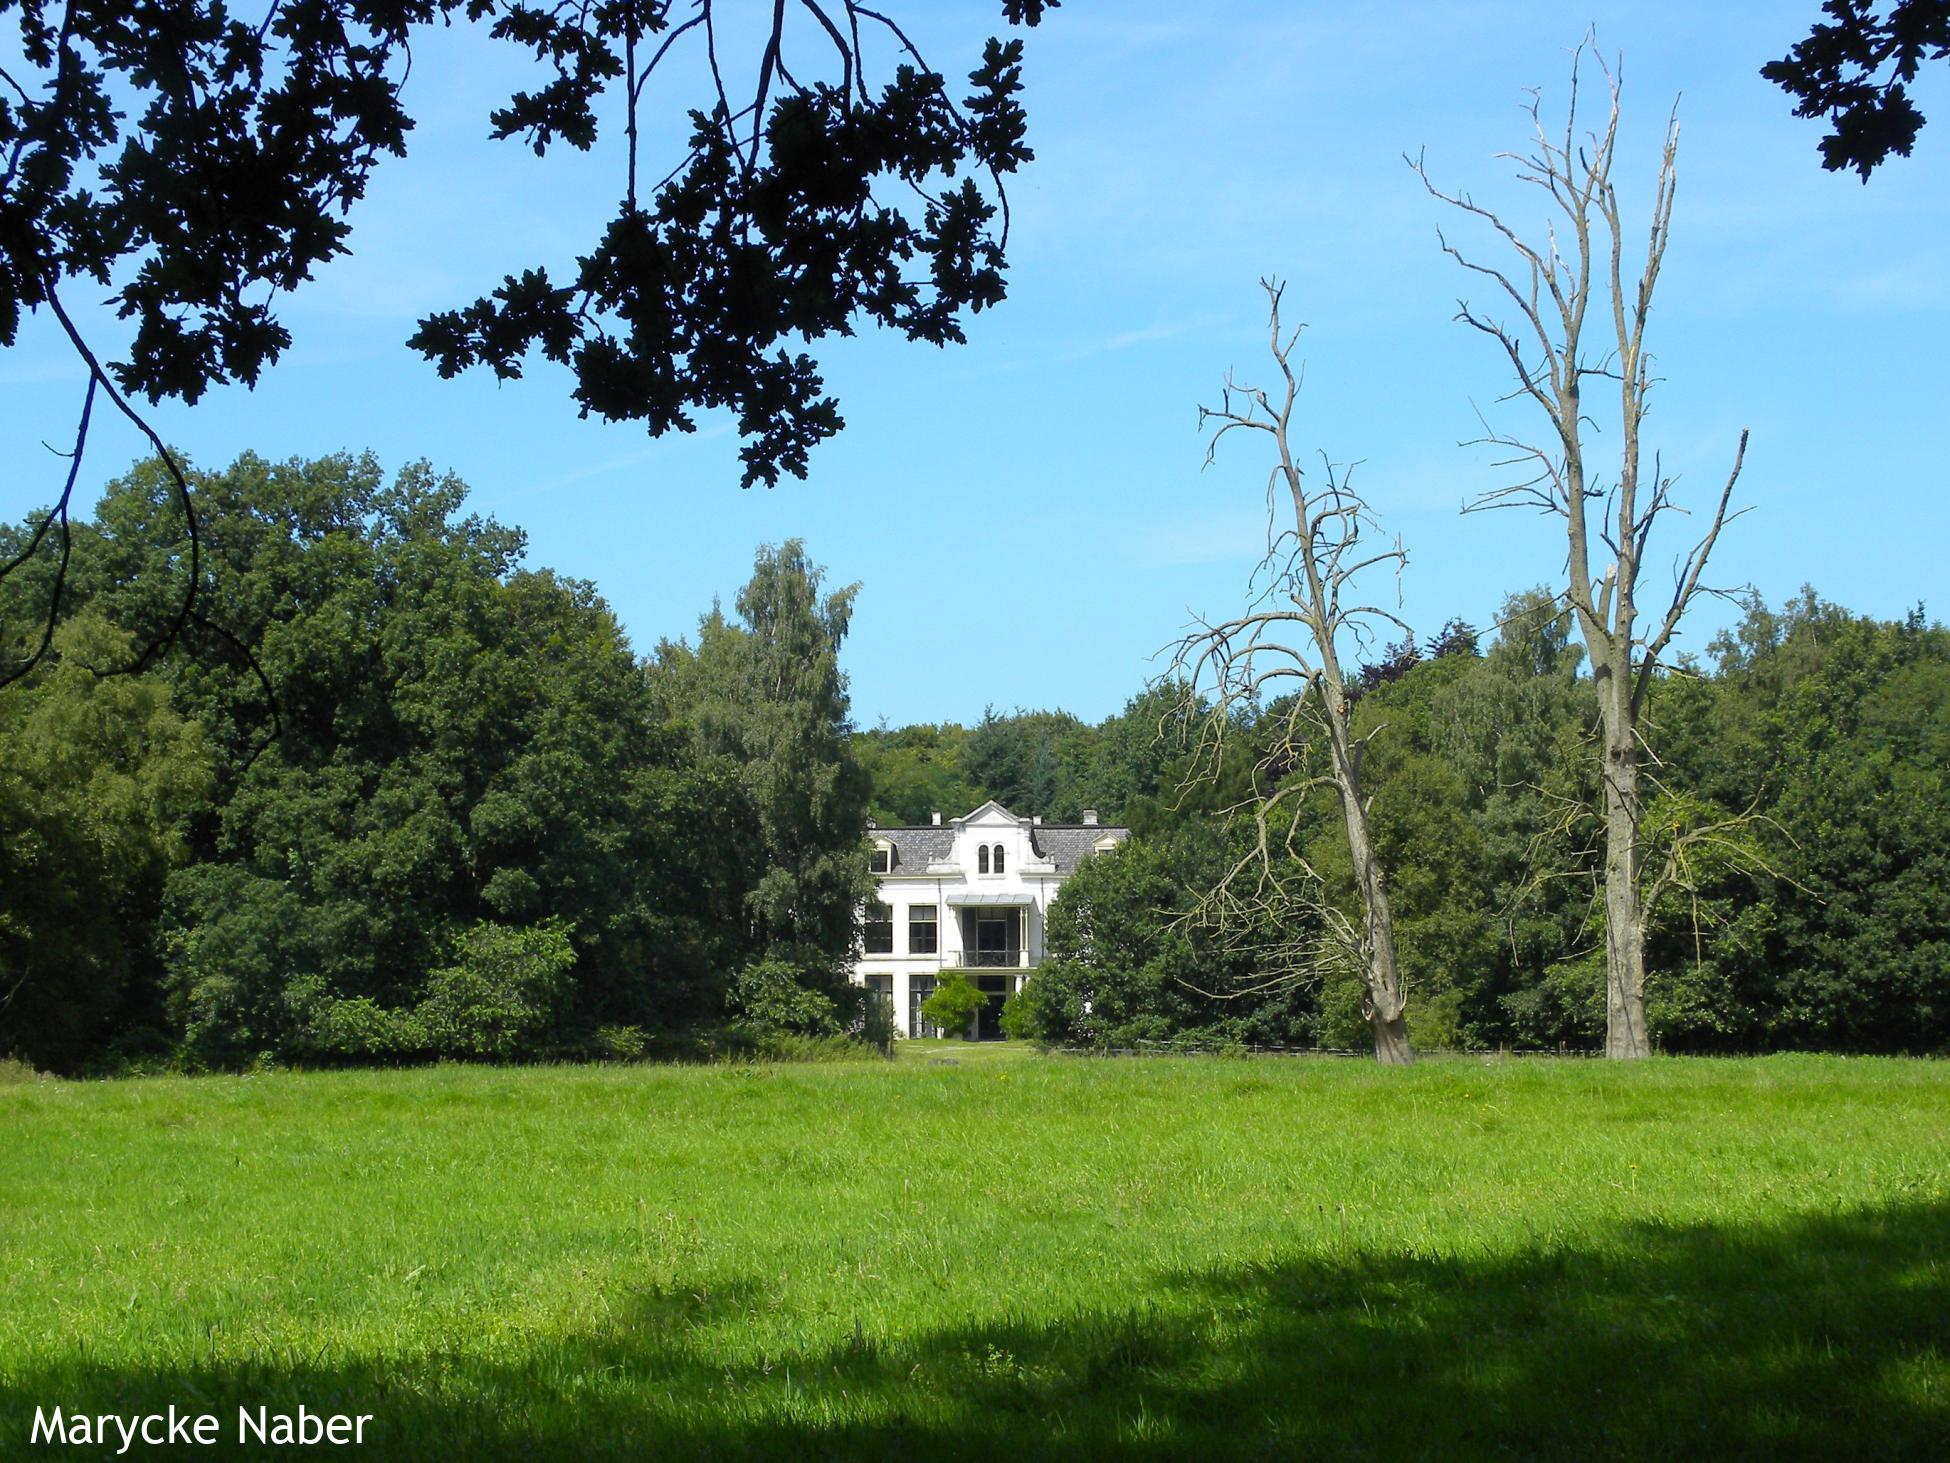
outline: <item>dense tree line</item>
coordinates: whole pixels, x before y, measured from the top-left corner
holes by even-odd
[[[252,457],[196,480],[202,526],[200,609],[171,652],[137,674],[124,673],[176,604],[185,572],[177,496],[157,463],[111,484],[93,523],[78,526],[53,656],[0,700],[0,1047],[62,1071],[143,1055],[230,1067],[252,1061],[493,1057],[638,1049],[658,1033],[713,1029],[759,1011],[770,1024],[834,1032],[852,1017],[839,972],[852,941],[867,791],[847,740],[847,696],[837,658],[850,596],[820,596],[819,575],[796,543],[763,552],[733,621],[707,616],[695,647],[676,641],[640,662],[593,586],[521,567],[521,534],[463,511],[465,488],[418,465],[387,482],[369,457],[274,464]],[[7,583],[3,622],[10,640],[37,635],[43,559]],[[32,523],[1,534],[0,552],[32,536]]]
[[[871,814],[882,825],[925,825],[933,812],[956,817],[991,797],[1009,807],[1059,821],[1076,821],[1086,809],[1096,810],[1108,821],[1123,821],[1138,807],[1149,806],[1174,777],[1187,721],[1179,690],[1168,684],[1146,689],[1133,697],[1121,712],[1094,726],[1064,711],[1024,711],[1001,715],[991,707],[973,728],[951,723],[874,728],[856,734],[857,757],[871,778]]]
[[[1917,614],[1892,624],[1853,615],[1806,592],[1778,610],[1754,602],[1705,657],[1659,677],[1648,710],[1656,789],[1648,808],[1648,863],[1663,871],[1648,952],[1648,1015],[1655,1039],[1667,1051],[1728,1052],[1794,1048],[1917,1053],[1950,1049],[1950,632]],[[1368,670],[1356,727],[1388,726],[1370,754],[1377,837],[1387,857],[1416,1045],[1592,1050],[1604,1034],[1602,840],[1593,816],[1597,709],[1566,619],[1543,591],[1507,604],[1501,632],[1481,655],[1453,624],[1426,656],[1404,643]],[[1256,758],[1248,744],[1227,771],[1172,804],[1156,792],[1123,808],[1139,832],[1122,850],[1084,866],[1051,916],[1052,963],[1023,995],[1015,1029],[1050,1041],[1118,1045],[1140,1040],[1366,1045],[1353,975],[1284,964],[1305,930],[1222,928],[1206,900],[1249,833],[1235,807],[1253,795]],[[1325,793],[1301,806],[1293,843],[1340,909],[1357,912],[1359,894]]]
[[[1310,777],[1322,750],[1293,741],[1282,704],[1239,708],[1219,758],[1194,755],[1202,710],[1175,684],[1152,685],[1098,725],[1052,710],[856,733],[839,664],[854,591],[829,592],[799,544],[764,550],[733,608],[639,658],[593,586],[524,567],[520,533],[465,512],[463,486],[416,465],[387,480],[369,458],[274,464],[252,457],[200,476],[202,608],[170,654],[135,668],[188,571],[169,474],[149,463],[116,482],[74,540],[65,605],[44,663],[0,697],[0,1049],[62,1071],[161,1061],[193,1065],[633,1054],[742,1033],[866,1031],[878,1014],[844,981],[865,877],[863,827],[965,812],[986,798],[1065,821],[1091,808],[1136,834],[1077,873],[1050,918],[1052,956],[1008,1017],[1016,1033],[1064,1043],[1361,1044],[1359,979],[1305,958],[1325,912],[1358,912],[1356,881],[1327,791],[1289,803],[1291,846],[1322,891],[1320,904],[1240,921],[1209,901],[1251,834],[1247,809],[1273,782]],[[1649,1021],[1665,1050],[1940,1051],[1950,1044],[1950,633],[1922,617],[1879,623],[1804,594],[1774,610],[1755,602],[1705,656],[1659,676],[1649,701],[1648,865],[1662,871],[1649,948]],[[1387,726],[1369,754],[1375,836],[1388,861],[1413,1040],[1420,1046],[1593,1047],[1605,1021],[1592,688],[1567,620],[1547,591],[1513,597],[1486,646],[1466,624],[1385,648],[1350,683],[1354,732]],[[4,590],[5,649],[40,633],[37,559]],[[0,532],[0,554],[31,537],[33,521]]]

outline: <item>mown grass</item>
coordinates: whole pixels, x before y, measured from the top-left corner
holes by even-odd
[[[1810,1058],[1650,1063],[1433,1061],[1404,1074],[1326,1060],[1082,1059],[932,1044],[860,1065],[430,1070],[0,1086],[0,1455],[22,1452],[35,1405],[128,1413],[177,1406],[219,1413],[231,1438],[237,1405],[374,1414],[360,1458],[780,1457],[1307,1456],[1944,1457],[1950,1428],[1950,1065]]]

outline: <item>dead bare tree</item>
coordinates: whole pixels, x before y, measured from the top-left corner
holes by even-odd
[[[1532,97],[1533,151],[1501,155],[1516,164],[1518,179],[1546,193],[1552,217],[1541,247],[1525,240],[1501,213],[1433,184],[1421,159],[1409,160],[1431,195],[1486,227],[1516,259],[1503,269],[1478,261],[1442,237],[1441,249],[1466,270],[1492,282],[1518,311],[1510,323],[1461,302],[1458,319],[1497,343],[1518,381],[1507,399],[1527,399],[1543,413],[1548,433],[1533,440],[1485,426],[1484,442],[1506,453],[1497,465],[1520,469],[1520,479],[1477,500],[1471,509],[1529,506],[1562,518],[1567,536],[1565,600],[1585,645],[1600,704],[1607,1001],[1606,1056],[1631,1059],[1651,1053],[1645,1019],[1644,935],[1657,899],[1647,899],[1642,795],[1643,713],[1662,655],[1702,587],[1701,576],[1725,524],[1748,442],[1744,430],[1704,533],[1677,562],[1672,592],[1662,611],[1641,619],[1640,578],[1653,532],[1671,511],[1683,513],[1657,453],[1645,473],[1643,427],[1655,378],[1645,340],[1654,293],[1669,245],[1679,133],[1676,111],[1669,115],[1642,258],[1634,254],[1635,279],[1626,276],[1629,249],[1612,175],[1620,118],[1620,82],[1587,39],[1574,51],[1569,102],[1560,136],[1547,132],[1537,98]],[[1618,458],[1615,477],[1602,477],[1585,443],[1598,429],[1583,390],[1587,379],[1608,381],[1617,389]],[[1578,132],[1578,84],[1588,55],[1605,78],[1608,106],[1602,130]]]
[[[1361,600],[1355,583],[1365,572],[1405,562],[1400,543],[1378,551],[1366,540],[1376,523],[1348,476],[1325,458],[1317,487],[1295,459],[1290,436],[1302,379],[1292,357],[1302,328],[1281,323],[1282,284],[1262,279],[1269,305],[1269,343],[1278,378],[1272,391],[1227,377],[1220,406],[1200,411],[1201,428],[1216,423],[1206,455],[1209,467],[1223,441],[1236,432],[1265,433],[1275,458],[1267,483],[1268,543],[1247,613],[1218,623],[1204,622],[1177,647],[1174,669],[1194,704],[1205,699],[1197,744],[1205,766],[1215,767],[1226,738],[1239,735],[1239,712],[1286,694],[1269,746],[1259,761],[1251,804],[1257,836],[1203,910],[1223,930],[1280,931],[1257,947],[1263,983],[1276,983],[1338,967],[1358,970],[1378,1061],[1392,1065],[1412,1062],[1385,872],[1369,824],[1370,801],[1362,789],[1362,765],[1370,737],[1352,734],[1350,693],[1340,654],[1352,642],[1371,641],[1378,621],[1407,629],[1393,613]],[[1364,914],[1358,926],[1321,896],[1321,883],[1295,846],[1293,813],[1309,792],[1330,787],[1338,797]],[[1308,758],[1324,744],[1327,769],[1310,776]]]

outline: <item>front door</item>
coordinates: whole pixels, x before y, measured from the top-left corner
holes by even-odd
[[[984,973],[978,976],[978,988],[988,1000],[977,1014],[977,1040],[1002,1040],[1003,1033],[1000,1024],[1000,1013],[1006,1000],[1010,976]]]

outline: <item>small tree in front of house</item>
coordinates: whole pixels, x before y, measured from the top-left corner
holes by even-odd
[[[926,1020],[947,1034],[965,1034],[971,1022],[987,1004],[989,998],[971,983],[965,975],[957,972],[944,975],[933,993],[921,1003],[921,1013]]]

